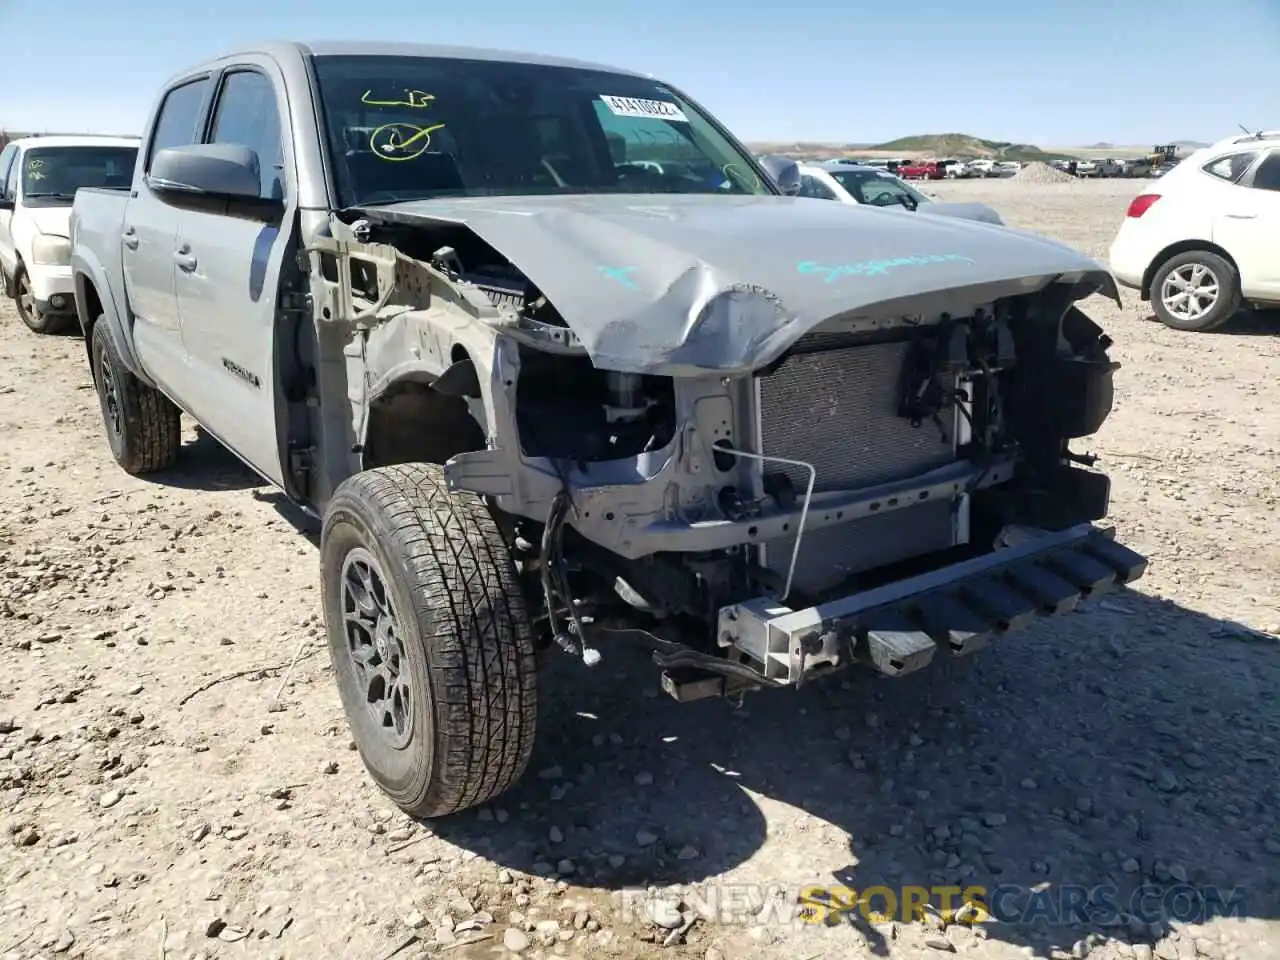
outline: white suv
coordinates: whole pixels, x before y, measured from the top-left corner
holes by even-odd
[[[1138,290],[1143,301],[1151,301],[1156,316],[1168,326],[1182,330],[1207,331],[1224,324],[1245,304],[1280,305],[1280,136],[1280,131],[1229,138],[1193,154],[1135,196],[1109,252],[1110,269],[1120,284]]]
[[[71,324],[75,315],[74,289],[70,265],[69,219],[76,190],[82,186],[131,188],[139,139],[89,136],[46,136],[13,140],[0,153],[0,272],[5,294],[15,299],[20,317],[33,332],[49,333]]]

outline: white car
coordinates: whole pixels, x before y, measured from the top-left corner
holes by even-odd
[[[1229,320],[1244,303],[1273,306],[1280,302],[1280,132],[1230,138],[1197,151],[1144,188],[1131,203],[1109,251],[1110,268],[1118,283],[1138,291],[1142,301],[1150,301],[1158,319],[1177,330],[1211,331]]]
[[[139,139],[89,136],[51,136],[14,139],[0,153],[0,265],[5,295],[14,298],[22,321],[35,332],[48,334],[71,324],[76,314],[70,259],[69,219],[76,190],[82,186],[130,188],[139,144]]]
[[[801,188],[798,196],[815,199],[834,200],[844,203],[896,208],[936,215],[975,220],[1001,225],[1003,221],[994,209],[982,203],[960,203],[936,202],[901,179],[876,167],[842,161],[831,161],[820,165],[800,164]]]

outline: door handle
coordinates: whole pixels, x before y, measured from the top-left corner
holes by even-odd
[[[128,248],[134,250],[138,249],[140,241],[138,236],[133,228],[130,227],[125,229],[122,235],[122,243]]]
[[[195,270],[197,265],[197,258],[190,252],[190,248],[185,246],[174,252],[174,259],[179,268],[187,272],[191,272]]]

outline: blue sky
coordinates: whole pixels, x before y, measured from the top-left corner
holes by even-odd
[[[574,56],[652,73],[687,90],[744,139],[879,141],[917,133],[958,132],[1040,145],[1147,144],[1182,138],[1212,140],[1237,132],[1237,123],[1280,129],[1280,0],[1023,0],[791,0],[748,2],[681,0],[589,4],[581,0],[374,3],[328,0],[274,4],[269,0],[213,0],[209,2],[0,0],[0,128],[138,133],[162,81],[172,72],[255,39],[396,39],[502,47]]]

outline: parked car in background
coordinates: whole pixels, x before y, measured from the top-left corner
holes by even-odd
[[[1121,169],[1119,176],[1127,178],[1138,178],[1150,176],[1152,168],[1149,159],[1145,158],[1129,158],[1121,161]]]
[[[1172,328],[1206,332],[1222,325],[1244,304],[1280,305],[1280,133],[1265,134],[1230,138],[1196,152],[1149,184],[1131,203],[1109,251],[1110,267],[1119,283],[1139,291],[1142,301],[1150,301],[1157,318]]]
[[[945,178],[945,167],[936,160],[916,160],[897,167],[893,172],[904,180],[914,179],[923,180],[937,180]]]
[[[891,159],[876,158],[863,161],[867,166],[874,167],[888,172],[895,173],[902,167],[912,163],[908,160],[899,158]]]
[[[882,207],[894,207],[936,215],[957,217],[998,224],[1004,223],[998,213],[984,203],[948,203],[935,201],[896,176],[869,166],[834,161],[818,165],[800,165],[801,183],[800,196]]]
[[[994,176],[995,166],[995,161],[987,158],[973,160],[968,162],[967,167],[971,176],[983,178]]]
[[[75,306],[70,259],[69,220],[76,190],[81,187],[129,188],[139,141],[135,138],[116,138],[85,136],[48,136],[17,139],[8,143],[0,154],[0,267],[5,295],[14,298],[20,319],[34,332],[51,333],[75,323]]]
[[[1022,165],[1020,161],[1006,160],[995,162],[993,167],[993,171],[996,176],[1003,177],[1012,177],[1021,171]]]

